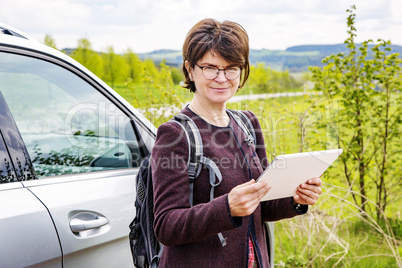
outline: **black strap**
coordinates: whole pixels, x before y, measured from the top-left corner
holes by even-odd
[[[242,111],[236,110],[227,109],[228,112],[236,122],[246,135],[247,137],[245,140],[249,147],[253,142],[255,146],[256,144],[256,136],[254,127],[251,122],[250,120]]]

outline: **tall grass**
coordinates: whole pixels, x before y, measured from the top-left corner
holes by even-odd
[[[364,212],[351,199],[352,192],[346,185],[342,176],[341,167],[336,164],[323,175],[323,193],[317,205],[309,207],[309,213],[289,220],[275,222],[275,263],[277,267],[402,267],[401,252],[402,226],[399,213],[401,205],[400,200],[393,204],[389,208],[388,218],[383,215],[382,221],[378,222],[370,215]],[[228,108],[253,111],[259,119],[264,136],[268,156],[272,159],[280,154],[337,148],[337,144],[331,132],[336,130],[336,126],[320,129],[316,127],[316,121],[329,116],[328,111],[319,111],[315,105],[323,99],[318,96],[290,97],[253,101],[247,101],[228,104]],[[136,89],[122,86],[116,90],[125,98],[135,106],[140,108],[151,107],[155,109],[147,109],[144,113],[156,126],[170,119],[172,115],[182,109],[184,104],[190,100],[192,95],[183,89],[175,88],[175,93],[180,101],[176,101],[174,105],[164,103],[163,99],[158,102],[154,99],[163,97],[157,88],[139,95],[133,91],[144,91],[143,87]],[[167,106],[171,108],[169,113],[162,112]],[[368,199],[374,207],[375,203]],[[155,100],[150,104],[150,98]]]
[[[318,204],[312,207],[306,215],[275,223],[276,231],[275,263],[279,267],[402,267],[401,252],[401,242],[397,239],[385,217],[383,227],[374,218],[364,212],[357,206],[349,200],[351,194],[349,189],[324,183],[324,191]]]
[[[376,215],[366,213],[353,201],[352,194],[361,195],[348,189],[343,177],[342,166],[336,162],[323,176],[324,186],[324,192],[317,205],[310,207],[310,212],[306,215],[289,220],[280,221],[276,223],[275,263],[279,267],[402,267],[401,252],[402,225],[399,216],[401,205],[400,199],[389,208],[388,216],[392,219],[387,218],[382,210],[381,221],[375,220]],[[231,104],[235,108],[254,111],[258,116],[264,136],[268,156],[272,159],[279,154],[338,148],[337,142],[332,132],[336,131],[336,126],[329,125],[325,128],[317,128],[317,121],[326,118],[331,118],[329,113],[337,111],[325,111],[319,110],[316,104],[322,101],[321,96],[306,97],[282,98],[274,100],[253,101]],[[366,197],[371,208],[377,209],[375,202]],[[371,194],[375,189],[371,188],[367,192]]]

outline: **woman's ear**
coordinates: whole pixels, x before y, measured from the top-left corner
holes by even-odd
[[[192,73],[192,69],[188,61],[186,59],[185,63],[185,67],[188,73],[188,74],[190,81],[193,81]]]

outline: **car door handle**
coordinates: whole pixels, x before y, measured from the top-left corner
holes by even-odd
[[[94,229],[99,228],[108,224],[109,222],[107,218],[102,216],[89,213],[79,213],[81,214],[77,214],[74,218],[70,220],[70,229],[74,232],[76,233]]]

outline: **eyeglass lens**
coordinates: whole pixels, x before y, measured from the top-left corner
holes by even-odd
[[[219,68],[213,66],[209,66],[201,67],[197,65],[200,69],[201,68],[203,75],[206,79],[213,79],[217,77],[219,73],[219,71],[223,71],[225,75],[225,77],[229,80],[233,80],[239,77],[241,72],[241,69],[238,67],[229,67],[225,69],[217,69]]]

